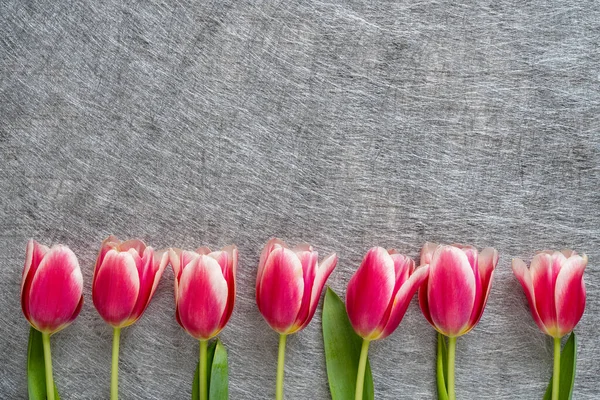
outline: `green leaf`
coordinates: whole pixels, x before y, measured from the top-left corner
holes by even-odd
[[[227,352],[221,341],[218,338],[214,347],[214,355],[212,358],[212,364],[209,368],[210,373],[209,396],[210,400],[228,400],[228,365]]]
[[[28,395],[30,400],[46,400],[47,396],[46,389],[44,356],[42,337],[42,333],[31,327],[30,330],[28,345],[27,370],[28,384]],[[54,388],[55,396],[55,400],[60,400],[57,389],[55,384]]]
[[[559,391],[559,400],[571,400],[576,371],[576,361],[577,339],[575,333],[572,332],[561,352],[560,366]],[[545,394],[542,400],[551,400],[552,392],[553,379],[551,378]]]
[[[326,293],[323,308],[322,324],[328,379],[332,400],[349,400],[354,398],[362,340],[354,331],[349,321],[344,304],[334,291],[328,287]],[[368,360],[365,375],[363,400],[374,400],[374,390],[371,369]]]
[[[221,341],[218,339],[210,343],[207,349],[207,368],[208,396],[209,400],[215,400],[228,399],[228,369],[227,352]],[[192,400],[199,400],[199,361],[195,370],[192,389]]]
[[[448,400],[447,388],[446,386],[448,361],[447,360],[447,349],[445,337],[442,334],[438,333],[437,348],[437,366],[436,370],[437,380],[438,400]]]

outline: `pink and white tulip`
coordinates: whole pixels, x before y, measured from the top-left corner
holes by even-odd
[[[429,272],[429,265],[415,269],[415,264],[412,259],[393,250],[388,251],[380,247],[373,247],[366,254],[360,266],[349,282],[346,297],[346,307],[349,319],[356,333],[366,340],[373,340],[385,338],[397,328],[403,317],[413,296],[421,284],[427,279]]]
[[[35,240],[30,240],[27,245],[26,254],[26,259],[22,275],[21,292],[21,300],[22,310],[26,318],[33,327],[44,334],[53,334],[68,326],[78,315],[83,305],[83,279],[79,264],[75,255],[68,247],[61,245],[56,245],[51,248],[38,244]]]
[[[135,239],[121,242],[114,236],[110,236],[102,243],[95,267],[92,288],[92,296],[94,305],[100,315],[107,323],[116,328],[121,328],[131,325],[139,319],[147,307],[158,285],[159,281],[168,262],[168,253],[165,252],[155,259],[155,253],[152,247],[147,246],[140,240]]]
[[[494,271],[498,261],[498,252],[492,248],[486,248],[479,253],[476,249],[470,246],[452,245],[438,245],[431,243],[426,243],[423,247],[421,253],[421,265],[429,265],[429,277],[419,290],[419,300],[421,309],[428,322],[440,333],[449,337],[458,337],[472,330],[479,321],[483,313],[490,291]]]
[[[327,279],[337,264],[337,257],[335,253],[328,256],[319,265],[318,260],[318,254],[309,244],[303,244],[291,249],[283,242],[278,239],[272,239],[266,244],[261,255],[258,270],[256,285],[256,300],[259,310],[269,325],[277,332],[284,335],[294,333],[306,327],[315,313],[322,289]]]
[[[586,255],[581,256],[570,250],[565,250],[561,252],[544,251],[534,256],[529,269],[521,259],[513,259],[512,264],[513,272],[520,282],[528,300],[532,316],[541,331],[555,338],[560,338],[572,331],[583,315],[586,301],[586,292],[583,276],[588,260]]]
[[[235,280],[238,260],[238,250],[234,245],[223,248],[219,251],[211,252],[207,247],[201,247],[195,252],[176,249],[169,252],[175,278],[176,318],[178,322],[190,335],[199,340],[208,340],[214,337],[225,327],[231,316],[235,302],[236,288]]]

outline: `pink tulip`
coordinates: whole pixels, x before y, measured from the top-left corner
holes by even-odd
[[[175,275],[176,320],[190,335],[199,340],[208,340],[215,336],[224,328],[231,316],[235,302],[236,286],[235,281],[238,259],[238,249],[234,246],[228,246],[219,251],[212,252],[206,247],[199,248],[196,252],[178,250],[170,250],[170,259]]]
[[[238,250],[234,245],[223,248],[219,251],[212,252],[206,247],[199,248],[196,252],[173,249],[169,250],[169,258],[174,271],[175,283],[176,318],[179,324],[192,336],[200,341],[199,372],[198,390],[200,400],[208,400],[208,380],[207,341],[217,335],[226,325],[232,313],[235,301],[236,287],[235,280],[238,258]]]
[[[337,264],[337,257],[335,253],[324,259],[319,266],[318,261],[318,254],[309,244],[302,244],[293,249],[289,249],[284,242],[277,239],[271,239],[266,245],[261,255],[258,270],[256,285],[256,300],[259,310],[269,325],[277,332],[284,335],[296,332],[307,326],[315,313],[322,289],[327,279]]]
[[[287,335],[300,331],[308,325],[315,313],[324,284],[337,264],[337,257],[334,252],[318,264],[318,254],[309,244],[302,244],[292,249],[288,248],[285,243],[277,239],[271,239],[265,246],[261,254],[258,269],[256,285],[256,300],[259,310],[269,325],[280,334],[278,364],[276,386],[276,400],[283,400],[283,386],[286,339]]]
[[[380,247],[373,247],[366,254],[360,266],[349,282],[346,297],[346,307],[350,321],[357,334],[367,341],[385,338],[397,328],[401,321],[415,292],[428,276],[429,272],[429,266],[415,269],[415,264],[413,260],[393,250],[388,251]]]
[[[168,262],[168,253],[164,252],[156,261],[153,247],[148,247],[141,241],[136,239],[120,242],[115,236],[109,236],[102,244],[96,263],[92,287],[92,296],[94,305],[101,316],[107,323],[116,328],[129,326],[139,319],[147,307],[155,291],[161,276]]]
[[[23,312],[26,318],[33,327],[45,334],[53,334],[68,326],[79,315],[83,302],[83,277],[76,256],[68,247],[61,245],[56,245],[49,249],[33,240],[30,240],[27,245],[25,266],[22,274],[21,293],[21,303]]]
[[[492,248],[485,248],[480,254],[474,247],[457,245],[448,246],[426,243],[421,252],[421,265],[429,265],[429,277],[419,290],[419,301],[422,312],[431,325],[440,333],[449,337],[458,337],[470,331],[479,321],[482,315],[490,292],[493,273],[498,261],[498,252]]]
[[[93,303],[101,317],[114,328],[111,376],[111,400],[118,400],[118,359],[121,328],[129,326],[139,319],[147,307],[158,285],[160,279],[169,259],[168,252],[164,251],[156,260],[153,248],[145,245],[142,241],[137,239],[121,242],[114,236],[110,236],[102,243],[95,267],[92,288]]]
[[[586,255],[580,256],[570,249],[559,252],[545,251],[534,256],[529,269],[521,259],[513,259],[512,264],[513,272],[522,285],[530,306],[531,314],[541,331],[555,338],[560,338],[572,331],[583,315],[586,299],[586,292],[583,276],[588,260]]]

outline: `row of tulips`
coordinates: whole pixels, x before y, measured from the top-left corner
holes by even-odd
[[[362,399],[369,343],[388,336],[398,327],[414,294],[418,291],[419,305],[426,319],[440,335],[447,337],[447,374],[439,397],[454,400],[454,359],[456,338],[472,330],[481,318],[489,295],[494,271],[498,261],[498,251],[489,247],[480,252],[471,246],[424,244],[418,266],[407,256],[379,247],[370,249],[349,282],[346,297],[346,309],[351,326],[362,339],[354,399]],[[231,317],[236,293],[237,247],[231,246],[212,252],[204,246],[194,251],[174,249],[156,251],[139,240],[120,241],[111,235],[102,243],[95,267],[92,286],[92,300],[99,314],[114,329],[111,389],[111,399],[118,399],[118,362],[120,330],[136,322],[146,309],[168,264],[172,266],[175,277],[176,321],[192,336],[200,341],[199,374],[199,399],[207,400],[207,341],[218,335]],[[271,239],[260,255],[256,284],[256,303],[265,320],[280,336],[275,398],[282,399],[286,337],[306,327],[314,315],[325,283],[337,264],[337,255],[331,254],[319,263],[317,252],[306,243],[291,249],[279,239]],[[22,310],[29,323],[42,334],[45,360],[47,399],[54,400],[54,396],[49,336],[68,326],[79,315],[83,302],[83,279],[76,256],[68,247],[59,245],[48,248],[32,240],[28,243],[21,287]],[[523,287],[534,319],[541,330],[555,339],[555,361],[552,400],[558,399],[559,382],[557,365],[560,354],[560,338],[572,331],[583,314],[586,296],[583,274],[588,259],[571,251],[556,252],[546,251],[535,255],[528,269],[523,260],[513,259],[513,271]]]

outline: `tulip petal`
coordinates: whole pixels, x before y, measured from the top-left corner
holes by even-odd
[[[393,249],[388,251],[394,262],[395,272],[395,285],[386,311],[379,325],[380,327],[384,327],[387,325],[394,306],[394,300],[401,287],[407,280],[414,270],[414,261],[410,258],[398,253]],[[376,335],[366,338],[369,339],[378,339],[383,337],[383,331],[379,331],[374,334]]]
[[[225,276],[227,269],[229,266],[228,253],[221,250],[218,251],[210,252],[206,255],[216,260],[220,267],[222,271],[223,276]]]
[[[432,258],[434,253],[438,246],[438,244],[429,242],[426,242],[423,246],[421,250],[420,257],[420,265],[423,265],[430,264]]]
[[[560,270],[560,265],[555,265],[553,258],[550,254],[545,253],[541,253],[534,256],[529,269],[532,280],[532,286],[534,291],[535,305],[540,319],[548,332],[550,332],[556,329],[557,320],[556,315],[555,298],[554,294],[555,290],[556,279]]]
[[[74,321],[80,313],[81,310],[83,305],[84,301],[83,295],[82,295],[79,302],[70,318],[65,326],[68,325]]]
[[[29,321],[29,308],[28,299],[32,280],[35,275],[40,263],[45,255],[49,251],[48,247],[39,244],[34,240],[32,239],[28,241],[26,252],[26,259],[22,275],[21,290],[21,304],[24,315]]]
[[[399,289],[414,271],[414,261],[410,258],[403,255],[395,252],[395,250],[391,250],[390,255],[394,261],[396,285],[395,292]]]
[[[347,290],[346,299],[346,307],[350,321],[357,334],[364,338],[370,337],[375,332],[383,328],[380,324],[387,310],[392,297],[395,284],[395,269],[393,260],[386,250],[380,247],[374,247],[368,251],[360,266],[350,280]]]
[[[170,248],[168,251],[169,262],[172,268],[174,275],[174,287],[175,301],[177,301],[178,281],[182,271],[181,258],[182,249]]]
[[[425,265],[416,269],[406,282],[402,285],[396,294],[392,303],[390,316],[381,335],[376,339],[381,339],[386,337],[392,333],[397,328],[404,316],[412,298],[417,290],[426,280],[429,274],[429,266]]]
[[[111,249],[106,254],[97,274],[95,283],[92,292],[93,302],[97,310],[103,319],[112,326],[117,327],[126,322],[131,314],[137,301],[140,285],[137,266],[130,252],[121,252]]]
[[[471,246],[467,246],[459,244],[454,244],[453,246],[461,249],[465,254],[474,272],[477,268],[478,253],[477,249]]]
[[[439,332],[450,337],[458,335],[468,323],[473,309],[476,291],[476,283],[472,268],[466,255],[461,249],[451,246],[442,246],[437,249],[433,256],[430,266],[428,285],[428,300],[431,318]]]
[[[131,239],[121,243],[118,247],[118,250],[122,252],[128,251],[132,249],[141,257],[144,253],[146,248],[146,246],[144,242],[138,239]]]
[[[96,277],[103,262],[105,256],[108,251],[112,249],[117,249],[120,242],[115,236],[111,235],[103,241],[100,247],[99,253],[96,259],[92,283],[92,287],[95,285]]]
[[[169,260],[173,270],[174,274],[175,298],[177,303],[177,295],[179,282],[183,269],[193,261],[199,258],[200,254],[195,252],[189,251],[184,251],[180,249],[169,249]]]
[[[297,245],[292,249],[293,253],[294,251],[299,257],[300,253],[307,252],[313,252],[313,249],[311,245],[307,243],[301,243]]]
[[[201,255],[209,255],[211,252],[210,248],[205,246],[201,246],[196,249],[195,253]]]
[[[181,256],[182,250],[177,248],[169,248],[168,250],[169,258],[169,262],[173,270],[174,276],[176,281],[181,272],[182,267],[181,262]]]
[[[176,307],[175,312],[177,322],[181,325],[181,321],[179,316],[178,303],[178,292],[179,282],[182,271],[182,266],[181,259],[182,249],[175,249],[171,248],[168,252],[169,262],[173,270],[174,276],[174,294]]]
[[[583,278],[583,274],[587,264],[587,256],[581,257],[576,255],[570,257],[562,267],[557,278],[555,292],[555,299],[559,332],[558,336],[561,337],[572,331],[581,318],[585,309],[586,297],[585,284]]]
[[[152,247],[146,247],[143,256],[137,264],[138,273],[140,284],[137,301],[129,319],[128,325],[132,324],[139,319],[148,306],[157,287],[164,270],[168,264],[169,258],[168,252],[164,250],[155,256],[154,251]]]
[[[51,333],[56,333],[63,329],[72,323],[77,317],[79,315],[82,308],[84,302],[83,295],[82,295],[79,302],[71,316],[68,320],[67,320]]]
[[[22,274],[22,280],[21,291],[23,291],[23,287],[30,274],[31,276],[30,280],[35,274],[35,271],[39,265],[45,254],[50,250],[45,246],[38,243],[34,240],[30,239],[27,244],[26,251],[26,258],[24,268]]]
[[[238,250],[235,245],[231,245],[223,248],[222,252],[227,255],[227,264],[224,269],[222,265],[223,274],[228,286],[228,293],[227,306],[220,322],[220,326],[224,327],[230,319],[233,309],[235,301],[236,289],[236,279],[238,259]]]
[[[257,290],[260,283],[265,265],[270,254],[276,247],[287,248],[286,244],[282,240],[275,238],[271,238],[266,244],[263,249],[261,253],[258,267],[257,278]]]
[[[117,246],[121,243],[119,239],[114,235],[110,235],[102,242],[101,247],[105,245],[110,244],[116,246]]]
[[[514,274],[517,278],[522,286],[530,307],[530,311],[534,320],[542,332],[547,333],[548,332],[538,313],[537,309],[533,284],[530,272],[525,263],[520,259],[512,259],[512,269]]]
[[[152,268],[154,272],[154,277],[150,294],[149,298],[151,299],[154,294],[162,276],[169,262],[169,257],[168,250],[164,249],[165,250],[156,251],[154,255],[153,260]]]
[[[260,311],[265,319],[273,329],[280,333],[286,333],[294,324],[301,306],[304,290],[304,285],[302,264],[294,252],[286,248],[277,247],[272,251],[266,261],[257,293],[257,298],[261,305]]]
[[[207,255],[211,252],[210,251],[206,252],[203,248],[199,248],[204,252],[200,253],[185,250],[180,253],[180,269],[177,276],[178,278],[180,277],[183,270],[188,265],[194,261],[199,258],[200,255]]]
[[[233,244],[219,251],[211,252],[207,254],[216,260],[221,267],[223,276],[228,284],[228,297],[226,309],[222,317],[220,326],[224,327],[229,319],[233,309],[235,294],[235,270],[237,267],[237,249]]]
[[[296,327],[300,328],[307,319],[309,314],[310,314],[311,308],[312,289],[314,284],[318,266],[318,253],[313,251],[305,250],[307,251],[297,251],[296,254],[302,265],[304,287],[302,303],[296,319]],[[306,249],[310,249],[311,247],[307,245]]]
[[[123,326],[128,326],[135,322],[141,315],[147,306],[149,299],[148,297],[153,283],[153,271],[150,269],[153,262],[154,253],[151,247],[146,247],[143,253],[138,253],[137,249],[133,247],[129,247],[127,251],[132,257],[136,265],[139,281],[139,289],[136,303],[129,317],[128,322]],[[138,246],[140,241],[134,240],[129,240],[131,246]]]
[[[565,257],[567,259],[574,255],[578,255],[577,254],[575,251],[568,249],[565,249],[561,250],[561,252]]]
[[[181,324],[188,333],[197,339],[207,340],[215,336],[220,330],[219,323],[227,304],[228,291],[227,282],[223,276],[221,268],[216,260],[206,255],[202,255],[186,267],[181,275],[177,305]]]
[[[330,276],[337,264],[338,256],[334,253],[323,260],[317,267],[316,274],[311,290],[310,305],[308,314],[301,323],[299,330],[304,329],[311,321],[316,311],[322,290],[329,276]]]
[[[431,325],[435,327],[435,325],[432,320],[429,305],[427,291],[428,293],[428,276],[422,284],[418,291],[419,306],[423,314],[426,319]],[[424,267],[422,265],[420,268]]]
[[[256,285],[256,301],[259,311],[261,310],[260,298],[258,295],[260,291],[260,287],[265,266],[268,258],[270,254],[276,247],[283,248],[287,248],[286,244],[282,241],[276,238],[271,238],[266,244],[263,249],[261,253],[257,272]]]
[[[477,270],[476,279],[478,279],[476,297],[474,303],[474,307],[470,319],[468,330],[463,333],[469,332],[478,323],[481,318],[489,296],[494,271],[498,261],[498,252],[492,248],[485,248],[479,255],[477,259]]]
[[[28,305],[30,321],[35,328],[42,332],[51,333],[64,326],[72,317],[81,301],[83,286],[83,279],[76,256],[67,246],[56,245],[49,250],[41,261],[33,278],[29,292]]]
[[[478,266],[478,253],[477,249],[469,245],[453,244],[452,246],[459,248],[464,252],[466,256],[473,271],[474,276],[475,280],[475,294],[474,305],[473,310],[471,314],[471,318],[474,318],[473,315],[478,313],[479,309],[478,305],[480,305],[484,294],[482,288],[481,279]],[[472,328],[473,326],[469,327]]]
[[[485,283],[490,281],[490,277],[495,269],[498,262],[499,256],[497,251],[493,248],[485,248],[479,253],[478,262],[478,267],[481,278],[481,282],[485,285]]]

